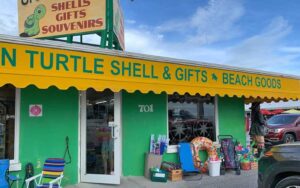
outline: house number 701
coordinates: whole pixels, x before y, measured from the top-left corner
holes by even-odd
[[[149,105],[138,105],[140,113],[141,112],[147,112],[145,113],[149,112],[153,112],[153,104]]]

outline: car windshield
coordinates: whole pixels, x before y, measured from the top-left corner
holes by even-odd
[[[281,115],[277,116],[274,116],[270,118],[267,122],[267,124],[273,126],[287,124],[291,124],[295,122],[298,117],[299,116],[287,115]]]

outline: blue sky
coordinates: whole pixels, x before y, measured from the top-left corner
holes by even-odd
[[[125,19],[125,33],[126,51],[200,61],[257,69],[295,75],[299,76],[300,68],[300,14],[298,13],[300,9],[300,2],[296,0],[194,0],[121,0]],[[18,35],[17,24],[17,0],[1,1],[0,16],[0,34]]]
[[[300,25],[300,2],[296,0],[224,0],[153,0],[149,1],[141,0],[136,0],[132,1],[122,1],[126,25],[126,42],[127,50],[149,54],[159,55],[236,66],[253,68],[290,74],[299,75],[300,67],[300,39],[299,35]]]

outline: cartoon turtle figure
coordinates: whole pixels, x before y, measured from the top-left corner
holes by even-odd
[[[44,17],[46,13],[46,9],[45,5],[41,4],[35,8],[34,13],[27,17],[26,21],[25,19],[24,28],[25,26],[24,32],[19,35],[22,37],[31,37],[39,34],[40,30],[39,23],[40,19]]]

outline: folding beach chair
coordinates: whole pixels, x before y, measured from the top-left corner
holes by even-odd
[[[200,170],[196,168],[195,167],[192,154],[191,145],[190,143],[179,143],[179,155],[182,171],[183,169],[183,173],[196,172],[200,173]]]
[[[36,187],[37,188],[61,188],[61,184],[60,186],[63,177],[63,173],[65,164],[65,160],[60,158],[47,158],[45,162],[42,173],[27,179],[26,180],[26,188],[29,188],[30,182],[34,180]]]

